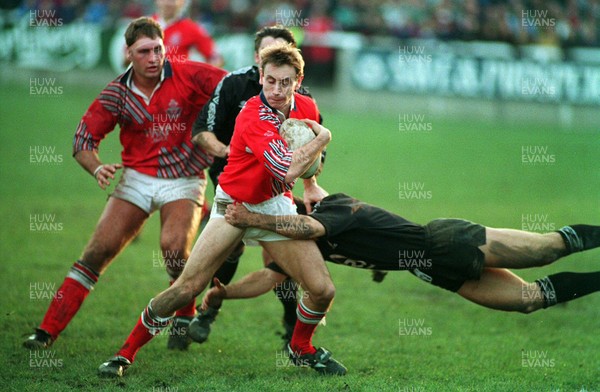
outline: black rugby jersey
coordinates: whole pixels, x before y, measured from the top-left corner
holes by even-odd
[[[401,257],[430,247],[429,238],[424,227],[385,210],[366,203],[342,193],[338,193],[326,197],[320,202],[316,204],[313,212],[310,216],[319,221],[326,229],[326,235],[315,240],[324,258],[330,261],[355,267],[385,270],[398,270]]]

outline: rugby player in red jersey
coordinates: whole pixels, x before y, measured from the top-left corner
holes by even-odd
[[[204,170],[212,161],[212,157],[191,142],[191,129],[196,116],[226,72],[209,64],[191,62],[174,64],[165,61],[162,30],[156,21],[149,18],[139,18],[130,23],[125,34],[127,53],[132,65],[126,72],[107,85],[87,110],[76,130],[73,143],[73,154],[78,163],[93,176],[100,187],[104,190],[115,177],[117,170],[124,168],[120,179],[109,199],[92,236],[79,259],[71,268],[35,333],[24,342],[25,348],[36,349],[49,347],[70,322],[101,275],[120,252],[137,234],[151,213],[160,210],[161,222],[160,245],[168,273],[173,281],[178,277],[188,256],[199,225],[206,186]],[[99,144],[118,124],[120,128],[120,139],[122,146],[122,163],[103,163],[98,155]],[[177,316],[184,328],[194,314],[195,300],[191,299],[178,307]],[[172,349],[188,343],[175,336],[168,342]]]
[[[289,43],[296,47],[296,41],[292,32],[286,27],[279,25],[262,27],[255,35],[254,46],[254,59],[256,64],[233,71],[223,78],[213,93],[213,95],[197,117],[192,131],[193,141],[198,143],[207,151],[214,155],[215,159],[208,172],[215,188],[218,184],[219,178],[226,164],[229,153],[229,147],[234,131],[237,116],[247,101],[254,96],[259,95],[262,90],[259,67],[260,59],[259,53],[263,49],[274,44]],[[284,311],[282,320],[285,331],[281,336],[286,343],[290,340],[296,323],[296,311],[297,307],[295,283],[287,282],[275,291],[277,297],[283,305]],[[195,341],[201,343],[207,340],[213,323],[220,311],[218,308],[209,308],[197,313],[189,326],[189,336]],[[245,248],[243,240],[227,258],[215,275],[223,284],[228,284],[233,278]],[[296,91],[303,95],[310,96],[306,86],[302,86]]]
[[[297,241],[260,229],[239,229],[227,223],[223,216],[226,206],[234,202],[242,202],[252,211],[278,215],[296,214],[290,190],[295,182],[311,165],[330,141],[331,133],[318,123],[319,113],[313,100],[296,92],[302,80],[304,62],[298,50],[290,45],[275,45],[261,51],[260,79],[263,86],[261,94],[248,100],[238,116],[231,144],[228,163],[220,177],[209,222],[200,235],[180,276],[171,287],[151,299],[126,341],[116,355],[99,366],[99,376],[120,377],[127,370],[140,348],[170,324],[174,312],[204,290],[216,271],[243,237],[255,239],[274,257],[288,274],[301,284],[307,294],[298,305],[298,319],[291,342],[290,355],[295,363],[310,366],[320,373],[340,375],[346,373],[346,368],[331,357],[331,353],[323,348],[316,349],[312,344],[312,338],[317,325],[324,317],[334,297],[335,289],[318,249],[313,241]],[[310,125],[317,137],[292,153],[279,134],[279,127],[286,118],[302,119]],[[305,181],[305,188],[317,188],[316,182]],[[308,191],[321,194],[321,189]]]
[[[185,61],[189,59],[190,50],[194,48],[204,57],[206,62],[212,65],[219,67],[223,66],[224,62],[222,57],[217,50],[216,46],[212,38],[204,28],[189,18],[183,17],[183,14],[186,7],[186,0],[156,0],[157,13],[151,17],[159,22],[164,32],[164,44],[166,48],[166,57],[172,63]]]

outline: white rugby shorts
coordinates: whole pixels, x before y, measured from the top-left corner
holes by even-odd
[[[201,179],[196,176],[170,179],[166,178],[159,178],[146,175],[130,168],[124,168],[120,179],[111,196],[130,202],[143,210],[149,214],[159,209],[164,205],[175,200],[189,199],[201,206],[204,202],[206,186],[207,184],[205,179]]]
[[[242,203],[249,211],[261,214],[282,216],[285,215],[297,215],[296,207],[292,200],[283,194],[277,196],[258,204],[254,204]],[[210,219],[220,219],[224,218],[225,209],[227,205],[235,201],[218,185],[215,191],[215,196],[210,216]],[[268,230],[253,228],[247,228],[243,238],[245,240],[266,241],[264,242],[290,240],[289,238]]]

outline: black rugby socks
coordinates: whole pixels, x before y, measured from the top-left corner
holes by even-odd
[[[288,278],[280,284],[277,284],[273,290],[281,303],[282,303],[284,310],[283,320],[286,326],[291,326],[292,329],[295,324],[297,319],[296,315],[298,289],[298,284],[290,278]]]
[[[544,308],[550,307],[559,303],[567,302],[584,296],[600,290],[600,272],[583,273],[561,272],[535,281],[541,289],[544,302]]]
[[[567,247],[567,254],[569,254],[595,248],[600,246],[600,226],[578,224],[563,227],[557,231],[562,237]]]

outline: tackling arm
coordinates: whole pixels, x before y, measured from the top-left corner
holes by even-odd
[[[279,273],[268,268],[264,268],[247,275],[234,283],[224,286],[220,282],[217,278],[214,278],[215,286],[208,291],[205,295],[202,302],[202,309],[206,310],[209,306],[218,308],[224,299],[230,299],[253,298],[261,295],[271,290],[278,284],[287,279],[286,275]]]
[[[252,213],[245,208],[242,204],[235,203],[228,205],[225,215],[225,218],[228,223],[239,228],[255,227],[266,230],[272,231],[284,236],[295,239],[313,239],[326,235],[325,227],[318,221],[310,216],[302,215],[275,216]]]

